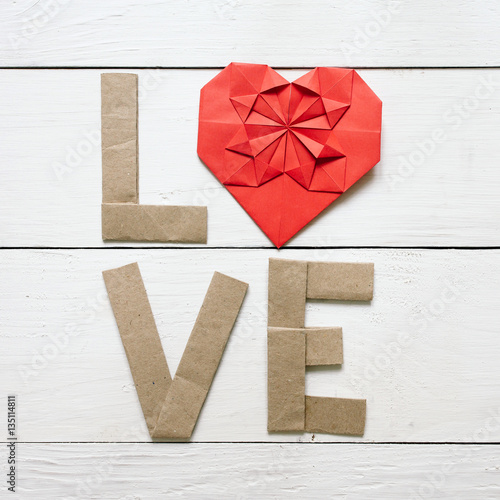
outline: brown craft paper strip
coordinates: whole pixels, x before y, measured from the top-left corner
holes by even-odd
[[[333,327],[329,328],[305,328],[306,338],[306,366],[334,365],[343,364],[343,358],[342,327]]]
[[[304,431],[305,399],[305,347],[306,338],[304,329],[272,328],[268,329],[268,432],[295,431]]]
[[[198,243],[207,243],[207,207],[138,205],[138,78],[136,74],[116,73],[103,73],[101,79],[102,170],[103,203],[102,208],[102,240]]]
[[[102,240],[164,242],[207,243],[207,208],[203,206],[181,206],[122,204],[115,203],[111,204],[102,204]]]
[[[306,406],[305,415],[305,430],[308,432],[320,432],[324,433],[362,436],[364,432],[366,416],[366,400],[362,399],[351,399],[319,397],[306,396],[305,401]]]
[[[191,436],[200,412],[224,351],[228,339],[237,317],[248,287],[246,283],[216,272],[213,277],[173,381],[168,392],[155,429],[152,437],[159,438],[179,438],[186,439]]]
[[[347,300],[352,300],[367,301],[373,298],[374,263],[349,263],[327,262],[308,262],[308,268],[307,291],[307,298],[314,299]]]
[[[138,95],[138,79],[136,74],[116,73],[103,73],[101,77],[101,104],[102,180],[103,203],[138,203],[138,144],[137,135]]]
[[[268,302],[268,326],[273,327],[296,328],[303,328],[305,323],[305,310],[307,279],[307,261],[302,261],[275,259],[269,259]]]
[[[148,298],[137,263],[133,263],[119,268],[104,271],[103,275],[108,294],[136,388],[142,409],[150,434],[154,428],[171,382],[171,378]]]

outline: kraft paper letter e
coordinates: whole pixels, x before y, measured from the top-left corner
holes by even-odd
[[[305,327],[305,307],[307,299],[366,301],[373,299],[374,265],[369,263],[313,262],[278,259],[269,259],[268,297],[268,432],[304,431],[361,436],[364,432],[366,417],[366,400],[310,396],[305,394],[305,366],[319,366],[343,364],[343,336],[341,327]]]

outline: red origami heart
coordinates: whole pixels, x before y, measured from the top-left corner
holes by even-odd
[[[273,242],[279,248],[372,168],[380,159],[381,114],[382,102],[354,70],[335,68],[315,68],[291,84],[267,65],[232,63],[201,89],[198,146],[199,156]]]

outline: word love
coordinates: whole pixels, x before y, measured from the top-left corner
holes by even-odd
[[[270,258],[268,300],[268,428],[269,432],[292,431],[304,431],[362,435],[364,431],[366,408],[365,400],[305,396],[305,366],[341,364],[343,360],[342,331],[341,327],[323,328],[305,327],[305,299],[361,300],[368,301],[373,297],[374,264],[291,261]],[[215,375],[249,285],[215,271],[176,373],[172,380],[137,262],[121,267],[102,272],[149,432],[152,438],[190,438]]]

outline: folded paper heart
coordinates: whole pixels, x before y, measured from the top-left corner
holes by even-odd
[[[198,144],[198,154],[202,160],[274,243],[279,248],[372,168],[380,160],[381,101],[354,70],[337,68],[315,68],[291,84],[267,65],[232,63],[201,89]]]

